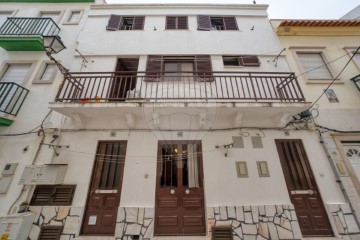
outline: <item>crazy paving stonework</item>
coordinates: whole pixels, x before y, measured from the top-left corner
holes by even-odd
[[[58,206],[30,206],[28,211],[35,213],[35,217],[32,228],[28,238],[30,240],[37,240],[39,236],[40,232],[42,226],[46,225],[59,226],[63,226],[63,231],[60,240],[70,240],[74,238],[78,233],[80,225],[81,224],[80,219],[82,212],[83,207]]]
[[[245,240],[286,239],[301,239],[301,233],[293,205],[267,205],[265,206],[244,206],[208,207],[207,210],[208,226],[209,236],[211,236],[212,226],[232,226],[234,240]]]
[[[154,208],[145,208],[125,207],[120,207],[118,210],[117,221],[115,235],[116,239],[127,240],[131,240],[136,237],[141,240],[149,240],[153,237],[154,221]]]
[[[342,204],[336,205],[338,204],[335,205],[328,205],[331,215],[334,221],[334,223],[338,233],[343,236],[346,235],[350,235],[355,236],[359,237],[355,239],[360,239],[360,231],[357,224],[355,220],[355,218],[348,204]]]

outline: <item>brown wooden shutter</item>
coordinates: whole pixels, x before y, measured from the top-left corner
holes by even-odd
[[[197,75],[197,81],[212,81],[214,80],[212,72],[212,68],[211,57],[208,55],[198,55],[196,56],[195,57],[195,63]]]
[[[233,240],[232,227],[230,226],[216,226],[212,227],[212,240]]]
[[[115,31],[119,29],[120,29],[122,20],[122,16],[118,15],[114,15],[112,14],[109,19],[108,24],[106,28],[108,30]]]
[[[149,55],[147,59],[146,76],[145,80],[148,81],[157,81],[162,80],[162,77],[160,77],[164,74],[162,72],[163,64],[163,56],[159,55]]]
[[[209,31],[211,30],[211,25],[210,16],[203,15],[199,15],[198,18],[198,30],[202,30]]]
[[[41,229],[38,240],[59,240],[61,236],[62,228],[64,227],[60,226],[52,226],[46,225],[48,226],[43,226]]]
[[[169,16],[167,16],[166,19],[166,29],[177,29],[176,23],[177,17]]]
[[[145,17],[143,16],[138,16],[134,17],[133,30],[143,30],[144,28],[144,23]]]
[[[177,18],[178,22],[177,23],[177,28],[180,29],[188,29],[188,17],[186,16],[180,16],[178,17]]]
[[[242,55],[244,56],[240,56],[239,59],[242,66],[259,66],[260,64],[260,62],[257,56],[251,55]]]
[[[38,205],[36,206],[43,205],[71,205],[73,198],[75,190],[76,185],[37,185],[34,192],[33,196],[31,200],[30,205]]]
[[[223,29],[228,30],[238,30],[237,24],[236,22],[236,18],[234,17],[224,17],[223,20],[224,18],[224,23],[225,27],[224,25],[225,28]]]

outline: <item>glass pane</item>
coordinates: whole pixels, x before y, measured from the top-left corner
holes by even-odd
[[[197,149],[198,144],[183,144],[182,148],[183,148],[182,154],[183,164],[183,184],[184,186],[188,186],[190,188],[200,187],[199,184],[200,170],[199,165],[199,161],[200,157],[198,152]]]
[[[332,78],[332,76],[328,68],[325,64],[324,60],[321,54],[322,53],[298,53],[298,56],[307,76],[310,78],[317,79],[328,79]]]
[[[177,187],[177,165],[178,153],[178,149],[177,145],[163,145],[162,148],[161,160],[160,165],[161,169],[160,170],[161,174],[160,179],[160,186],[163,187]]]
[[[80,11],[74,11],[72,12],[71,12],[68,22],[74,23],[75,21],[75,23],[79,21],[80,15]]]
[[[55,64],[46,64],[46,66],[42,76],[40,80],[48,81],[52,79],[51,78],[56,68]]]

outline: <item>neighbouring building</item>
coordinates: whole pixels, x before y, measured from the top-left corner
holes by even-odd
[[[69,0],[61,3],[0,3],[1,11],[12,16],[2,20],[0,31],[1,62],[0,75],[0,99],[1,122],[0,135],[1,191],[0,195],[1,233],[15,238],[28,239],[179,239],[183,236],[193,239],[299,239],[310,236],[355,239],[360,234],[353,208],[355,204],[347,202],[325,151],[308,110],[325,86],[319,79],[311,86],[291,61],[287,43],[268,20],[266,4],[133,4],[75,3]],[[341,101],[335,106],[320,99],[316,124],[338,129],[346,121],[345,130],[359,129],[356,118],[359,93],[350,78],[356,76],[356,64],[345,70],[336,95]],[[338,37],[333,40],[316,40],[322,48],[339,45],[349,47],[343,54],[342,63],[356,45],[358,27],[345,30],[351,37]],[[53,55],[68,71],[47,58],[42,47],[48,35],[59,35],[67,49]],[[339,156],[337,168],[345,172],[340,178],[347,178],[350,185],[355,176]],[[307,70],[318,66],[319,58],[307,58],[303,50]],[[304,42],[297,36],[290,45],[303,49]],[[337,118],[342,114],[337,123],[326,124],[325,115]],[[325,135],[326,144],[341,144],[342,138],[332,142],[332,136]],[[24,200],[30,205],[24,213],[18,213]],[[42,13],[49,24],[42,25]],[[76,23],[71,20],[74,13],[78,14]],[[61,67],[61,75],[54,66]],[[338,111],[339,103],[344,109]]]
[[[360,54],[359,50],[360,34],[360,21],[356,20],[270,20],[282,46],[286,49],[286,58],[291,68],[297,76],[301,87],[307,100],[314,103],[311,109],[315,129],[319,131],[319,141],[323,143],[330,164],[333,168],[339,187],[343,193],[342,200],[337,203],[346,202],[350,205],[350,213],[354,213],[358,220],[351,223],[358,226],[360,213],[359,182],[360,176],[359,172],[360,148],[360,94],[359,90],[360,76]],[[338,207],[329,206],[330,215],[336,215],[334,225],[340,235],[346,235],[354,230],[358,231],[357,226],[353,230],[338,213],[343,212],[346,220],[346,213]],[[322,176],[329,173],[322,169],[318,174]],[[329,199],[329,203],[335,203],[339,200]],[[358,240],[359,235],[353,237]],[[319,99],[320,94],[324,95]]]
[[[349,12],[342,17],[340,18],[344,20],[349,19],[360,19],[360,5],[359,5]]]

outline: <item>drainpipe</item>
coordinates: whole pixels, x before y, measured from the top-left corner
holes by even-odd
[[[328,150],[324,140],[320,131],[318,130],[320,137],[319,135],[320,142],[324,150],[331,167],[334,173],[336,178],[336,182],[338,183],[344,197],[347,203],[348,203],[356,222],[359,229],[360,229],[360,224],[359,222],[355,211],[349,197],[341,180],[338,172],[330,154]]]
[[[41,132],[43,135],[38,147],[38,148],[34,157],[31,163],[31,165],[33,165],[39,154],[42,146],[44,142],[45,136],[45,131],[41,130]],[[7,214],[10,215],[12,209],[16,203],[20,198],[22,194],[25,190],[25,186],[24,184],[20,192],[18,197],[17,198],[12,204],[9,209]]]

